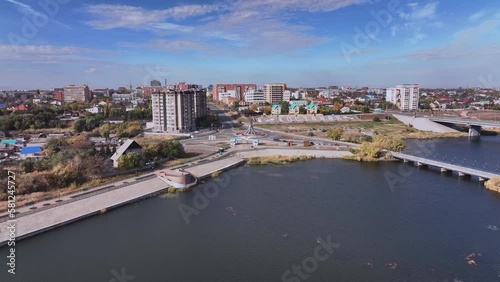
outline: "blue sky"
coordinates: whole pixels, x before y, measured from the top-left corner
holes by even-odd
[[[482,0],[470,1],[342,0],[219,0],[149,1],[0,0],[0,89],[52,88],[72,84],[87,84],[92,88],[147,84],[152,79],[173,82],[181,80],[205,85],[220,83],[255,83],[284,82],[293,87],[341,85],[384,87],[402,83],[419,83],[424,87],[448,87],[463,86],[500,87],[500,1]]]

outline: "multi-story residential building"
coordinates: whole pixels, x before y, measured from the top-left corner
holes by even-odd
[[[154,93],[160,92],[164,90],[165,89],[161,86],[145,86],[141,87],[143,97],[146,98],[152,97],[151,96],[151,94]]]
[[[258,89],[257,88],[256,84],[218,84],[213,87],[213,100],[216,101],[222,101],[223,97],[220,97],[220,93],[223,93],[231,91],[235,91],[235,98],[239,100],[245,100],[244,97],[246,91]]]
[[[207,110],[208,112],[206,89],[201,90],[197,89],[198,90],[194,90],[194,103],[195,117],[198,118],[202,118],[206,116],[207,116]]]
[[[184,84],[180,84],[173,88],[172,88],[167,91],[152,93],[152,101],[153,119],[154,131],[161,132],[188,132],[196,130],[196,119],[205,117],[207,113],[207,104],[205,91],[197,88],[187,89]]]
[[[266,102],[273,104],[279,103],[283,101],[283,93],[286,89],[286,84],[283,84],[280,83],[276,84],[267,84],[264,86],[265,96]]]
[[[63,102],[64,102],[64,88],[54,88],[53,92],[52,93],[52,99],[56,101]]]
[[[418,109],[420,96],[419,93],[419,88],[420,90],[419,84],[402,84],[404,85],[399,85],[394,88],[388,88],[386,91],[386,101],[390,102],[396,105],[399,109],[404,111],[407,110],[409,111]]]
[[[64,88],[64,102],[68,103],[75,102],[83,102],[90,101],[91,99],[90,91],[88,86],[86,85],[76,86],[78,85],[70,85],[65,87]]]
[[[265,95],[264,90],[260,89],[256,90],[250,90],[245,92],[245,101],[252,104],[261,104],[265,103]]]

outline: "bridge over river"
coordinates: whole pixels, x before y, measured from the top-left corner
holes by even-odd
[[[461,166],[439,161],[434,160],[401,153],[392,153],[393,158],[402,160],[405,162],[412,162],[419,166],[430,166],[435,167],[441,170],[441,172],[456,172],[460,177],[469,176],[473,176],[478,177],[480,181],[484,181],[496,177],[500,177],[498,174],[468,167]]]
[[[469,127],[469,136],[479,136],[481,132],[482,127],[487,127],[500,128],[500,122],[496,121],[481,120],[471,119],[460,119],[456,118],[438,117],[429,117],[429,120],[440,123],[454,124],[459,125],[465,125]]]

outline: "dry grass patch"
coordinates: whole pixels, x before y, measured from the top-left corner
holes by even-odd
[[[495,177],[497,178],[493,178],[485,182],[485,187],[490,190],[500,193],[500,177]]]
[[[265,165],[270,164],[283,165],[299,161],[314,159],[314,157],[312,156],[304,156],[306,155],[298,156],[288,156],[273,155],[269,156],[261,157],[256,157],[250,158],[247,160],[247,164],[252,165]]]

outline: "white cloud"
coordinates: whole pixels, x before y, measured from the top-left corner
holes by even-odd
[[[218,52],[224,50],[231,54],[254,55],[280,51],[285,53],[289,51],[306,48],[314,44],[325,42],[325,38],[312,35],[310,26],[295,24],[288,21],[290,15],[302,12],[330,12],[351,5],[364,3],[370,0],[313,0],[309,1],[297,0],[256,0],[252,1],[242,0],[231,1],[227,0],[223,4],[203,5],[181,5],[166,9],[150,10],[140,7],[102,4],[86,6],[85,10],[94,17],[88,24],[97,29],[107,30],[116,28],[149,29],[160,33],[166,31],[179,33],[175,41],[160,39],[147,45],[169,50],[200,49],[207,51]],[[190,18],[191,26],[179,25],[174,22]]]
[[[411,16],[412,19],[422,19],[431,18],[435,16],[438,3],[437,2],[433,2],[427,4],[423,7],[420,9],[415,9]]]
[[[54,19],[49,17],[47,14],[38,12],[29,5],[20,2],[15,0],[4,0],[15,5],[18,9],[18,11],[26,16],[31,16],[29,17],[35,16],[39,19],[47,19],[47,21],[52,21],[52,22],[69,29],[70,28],[69,26]]]
[[[485,12],[484,11],[481,11],[477,12],[470,16],[469,19],[471,21],[475,21],[480,19],[485,16]]]
[[[112,54],[108,51],[82,48],[71,46],[40,45],[16,45],[0,44],[0,61],[7,61],[16,60],[16,62],[50,64],[79,60],[89,60],[84,56],[101,55],[107,55]]]
[[[173,20],[182,20],[190,17],[199,16],[212,13],[221,9],[224,9],[225,5],[184,5],[162,10],[147,10],[141,7],[122,5],[98,4],[96,5],[89,5],[85,7],[85,11],[98,18],[88,22],[89,25],[95,28],[104,30],[118,28],[143,28],[146,26],[156,25],[162,27],[160,24],[165,24],[164,21],[168,19]],[[175,25],[169,23],[170,27]]]

